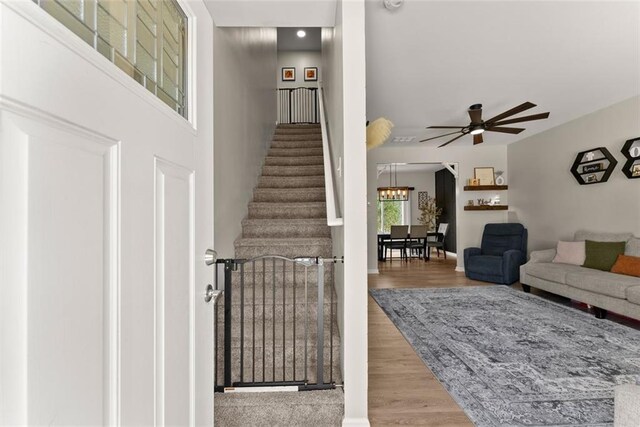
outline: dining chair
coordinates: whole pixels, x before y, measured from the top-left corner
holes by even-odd
[[[426,242],[428,234],[428,227],[423,225],[412,225],[410,232],[410,238],[408,242],[407,247],[409,250],[409,256],[412,256],[416,251],[420,258],[424,257],[426,261]]]
[[[431,251],[431,248],[436,248],[438,259],[440,250],[442,250],[444,254],[444,258],[446,261],[446,256],[445,239],[447,234],[449,223],[440,223],[438,227],[437,233],[436,240],[427,240],[426,246],[427,251]]]
[[[401,252],[401,259],[405,259],[406,255],[407,240],[409,232],[409,226],[405,225],[397,225],[391,226],[390,235],[390,240],[384,243],[385,249],[385,260],[387,257],[387,252],[390,248],[393,251],[393,249],[399,249]],[[392,256],[394,252],[391,252],[390,262],[392,262]]]

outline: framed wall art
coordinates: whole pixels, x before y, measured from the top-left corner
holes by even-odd
[[[296,81],[295,70],[296,72],[295,67],[284,67],[281,69],[282,81]]]
[[[307,81],[315,81],[319,80],[317,75],[318,71],[317,67],[308,67],[304,68],[304,80]]]

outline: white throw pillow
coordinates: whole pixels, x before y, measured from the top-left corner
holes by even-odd
[[[625,255],[631,256],[640,257],[640,238],[632,238],[627,241],[626,246]]]
[[[585,241],[569,242],[559,241],[556,250],[556,255],[552,262],[555,263],[560,263],[576,265],[583,265],[586,258]]]

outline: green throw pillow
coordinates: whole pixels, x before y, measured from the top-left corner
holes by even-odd
[[[583,267],[584,267],[606,271],[610,271],[617,259],[618,255],[624,254],[626,242],[600,242],[585,240],[585,246],[586,258]]]

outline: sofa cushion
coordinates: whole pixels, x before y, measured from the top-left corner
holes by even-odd
[[[576,265],[583,265],[586,257],[585,245],[585,241],[577,242],[569,242],[559,241],[557,245],[556,255],[552,262],[555,263],[562,263]]]
[[[640,257],[640,238],[635,238],[635,237],[628,240],[626,246],[625,251],[625,255],[630,256]]]
[[[627,293],[627,288],[634,286],[640,286],[640,278],[622,275],[596,270],[589,270],[587,271],[568,273],[566,276],[566,284],[573,287],[600,294],[622,299],[626,299]]]
[[[614,242],[608,242],[585,240],[586,258],[583,267],[606,271],[610,271],[617,259],[618,255],[623,254],[625,249],[626,241]]]
[[[588,240],[602,242],[616,242],[627,241],[634,236],[630,233],[601,233],[586,231],[577,231],[574,236],[574,241],[583,241]]]
[[[563,284],[566,284],[566,274],[572,272],[593,271],[582,267],[569,264],[551,263],[529,263],[524,266],[526,274],[537,278]]]
[[[635,304],[639,304],[640,306],[640,286],[631,286],[626,289],[626,296],[628,301]],[[640,381],[640,376],[639,379]]]
[[[640,257],[629,256],[623,255],[619,255],[617,259],[615,264],[611,267],[611,272],[614,273],[632,276],[640,277]]]
[[[473,272],[478,273],[490,275],[502,275],[502,256],[482,255],[478,255],[469,258],[465,269]]]

